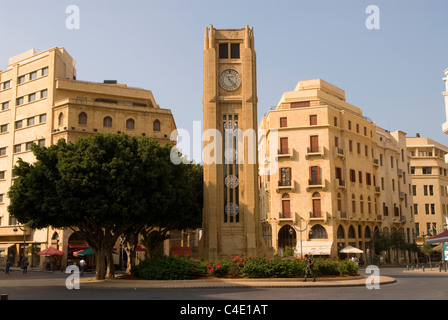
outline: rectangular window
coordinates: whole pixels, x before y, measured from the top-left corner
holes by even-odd
[[[35,72],[32,72],[29,74],[30,80],[33,80],[37,78],[37,71],[33,71]]]
[[[287,127],[287,118],[285,117],[281,117],[280,120],[280,127],[283,128]]]
[[[230,46],[231,55],[231,59],[239,59],[240,57],[240,44],[236,43],[232,43]]]
[[[41,91],[41,99],[48,97],[47,96],[47,89],[45,89]]]
[[[41,139],[39,140],[38,141],[38,146],[40,147],[44,147],[45,145],[45,139]]]
[[[352,140],[349,140],[349,151],[352,152],[353,150],[353,144]]]
[[[3,89],[7,89],[10,88],[10,80],[9,80],[3,83]]]
[[[337,117],[334,117],[334,126],[337,127],[338,125],[338,121]]]
[[[418,204],[414,204],[414,214],[418,214]]]
[[[0,171],[0,180],[5,180],[5,172],[7,171]]]
[[[48,75],[48,69],[49,71],[48,67],[46,67],[42,69],[42,76],[44,76]]]
[[[23,124],[22,120],[19,120],[15,122],[15,129],[19,129],[22,128],[22,124]]]
[[[417,194],[417,186],[416,185],[412,185],[412,192],[413,196],[416,196]]]
[[[280,178],[279,185],[282,186],[291,186],[291,168],[281,168],[280,171]]]
[[[31,117],[27,119],[27,126],[31,126],[34,125],[34,117]]]
[[[431,214],[434,215],[435,213],[435,204],[431,204],[430,207],[431,205]]]
[[[359,133],[360,132],[359,125],[360,124],[356,124],[356,132]]]
[[[424,185],[424,196],[428,196],[428,186],[426,185]]]
[[[351,122],[352,121],[348,121],[348,129],[351,130],[352,129]]]
[[[319,166],[311,166],[310,169],[310,179],[309,184],[312,185],[321,185],[321,181],[320,168]]]
[[[411,174],[415,174],[415,167],[410,167],[410,172]]]
[[[220,43],[219,46],[219,59],[227,59],[229,58],[228,53],[228,43]]]
[[[0,156],[6,156],[6,147],[2,147],[4,148],[0,148]]]
[[[318,136],[310,136],[310,152],[319,152],[319,143]]]
[[[317,115],[310,115],[310,125],[317,125]]]
[[[9,109],[9,101],[2,103],[2,111]]]
[[[30,151],[33,144],[33,142],[27,142],[26,145],[26,151]]]
[[[357,153],[360,154],[361,154],[361,144],[359,143],[357,143]]]
[[[16,144],[18,145],[14,145],[13,150],[14,153],[17,153],[21,152],[21,144]]]
[[[367,185],[371,185],[371,177],[370,173],[366,173],[366,183]]]
[[[350,181],[352,182],[356,182],[356,175],[355,170],[351,169],[350,170]]]
[[[430,208],[429,204],[425,204],[425,211],[426,215],[429,215],[429,210],[430,212],[429,208]]]
[[[422,174],[432,174],[432,167],[422,167]]]
[[[39,115],[39,123],[45,123],[46,121],[46,114],[43,114]]]
[[[36,94],[34,93],[30,94],[28,96],[28,102],[34,102],[36,99]]]
[[[434,189],[433,185],[429,185],[428,188],[429,186],[429,195],[432,196],[434,195]]]
[[[362,184],[362,183],[363,177],[362,179],[363,176],[361,171],[359,171],[358,174],[358,179],[360,184]]]
[[[21,84],[25,82],[25,76],[19,76],[17,80],[18,84]]]
[[[16,105],[19,106],[24,104],[24,97],[20,97],[16,99]]]
[[[8,125],[6,124],[2,125],[1,125],[0,129],[1,127],[1,133],[7,133],[8,131]]]
[[[288,144],[288,138],[282,137],[284,138],[280,138],[280,154],[287,154],[289,153]]]

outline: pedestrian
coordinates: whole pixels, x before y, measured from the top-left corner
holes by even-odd
[[[10,260],[7,260],[6,265],[6,274],[9,274],[10,270],[10,268],[12,264]]]
[[[314,262],[312,258],[306,254],[305,257],[305,262],[306,266],[305,277],[304,282],[306,282],[308,276],[311,275],[313,278],[313,282],[317,281],[316,280],[313,270]]]
[[[81,276],[83,276],[83,272],[86,266],[86,263],[84,259],[81,259],[79,263],[80,273]]]
[[[23,264],[23,274],[27,274],[27,269],[29,264],[28,260],[25,260]]]

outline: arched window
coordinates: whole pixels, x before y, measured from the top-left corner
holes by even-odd
[[[348,238],[353,239],[355,239],[356,238],[354,226],[353,228],[352,224],[349,228],[348,233]]]
[[[345,234],[344,229],[340,224],[337,230],[337,239],[345,239]]]
[[[112,127],[112,118],[108,116],[106,116],[103,120],[103,127]]]
[[[322,216],[321,209],[321,196],[319,192],[314,192],[312,195],[312,209],[313,209],[312,213],[312,217],[317,218]]]
[[[361,238],[362,238],[362,228],[360,224],[358,227],[358,237]]]
[[[87,124],[87,114],[85,112],[81,112],[78,117],[78,124],[85,125]]]
[[[58,124],[59,126],[63,125],[63,114],[64,113],[60,112],[58,118]]]
[[[364,232],[365,239],[366,238],[371,238],[371,232],[369,227],[367,225]]]
[[[328,235],[325,228],[321,225],[317,224],[310,229],[309,235],[309,239],[328,239]]]
[[[135,129],[135,121],[131,118],[129,119],[127,119],[126,122],[126,129],[130,129],[131,130]]]
[[[161,129],[160,121],[159,120],[155,120],[153,123],[153,131],[160,131]]]

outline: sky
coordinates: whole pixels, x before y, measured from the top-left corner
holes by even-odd
[[[129,86],[151,90],[160,108],[171,108],[177,127],[192,132],[193,121],[202,121],[203,49],[205,28],[211,24],[216,28],[244,28],[246,24],[254,28],[257,63],[258,121],[272,106],[276,106],[284,92],[293,90],[299,80],[320,78],[344,90],[348,102],[362,109],[364,114],[386,130],[401,130],[411,137],[420,134],[448,146],[448,137],[442,132],[441,125],[446,121],[444,101],[444,71],[448,66],[448,0],[278,0],[274,1],[254,0],[162,0],[130,1],[0,0],[0,70],[6,69],[9,58],[33,48],[44,50],[54,47],[64,47],[75,60],[78,80],[101,82],[106,79],[114,79]],[[68,29],[66,23],[72,12],[65,13],[70,4],[79,8],[79,29]],[[378,19],[371,20],[373,12],[365,10],[371,5],[375,5],[379,12]],[[378,30],[366,28],[366,20],[377,23]]]

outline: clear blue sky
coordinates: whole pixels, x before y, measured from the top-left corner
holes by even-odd
[[[17,0],[13,1],[0,0],[0,70],[6,69],[8,58],[32,48],[44,50],[57,46],[66,48],[76,61],[79,80],[96,81],[101,82],[105,79],[115,79],[128,85],[152,90],[157,103],[163,108],[171,108],[178,127],[191,130],[193,121],[202,121],[202,60],[204,29],[211,24],[218,28],[242,28],[246,25],[254,27],[257,58],[259,120],[270,107],[276,105],[284,92],[293,90],[299,80],[321,78],[345,90],[347,102],[363,109],[364,114],[384,128],[392,131],[401,130],[412,136],[417,132],[448,146],[448,137],[441,132],[441,125],[445,121],[443,72],[448,66],[448,0],[312,0],[269,0],[228,0],[224,1],[204,0],[116,1]],[[67,5],[77,5],[80,10],[80,30],[68,30],[65,25]],[[369,30],[364,26],[368,16],[365,12],[368,5],[376,5],[380,10],[380,30]]]

